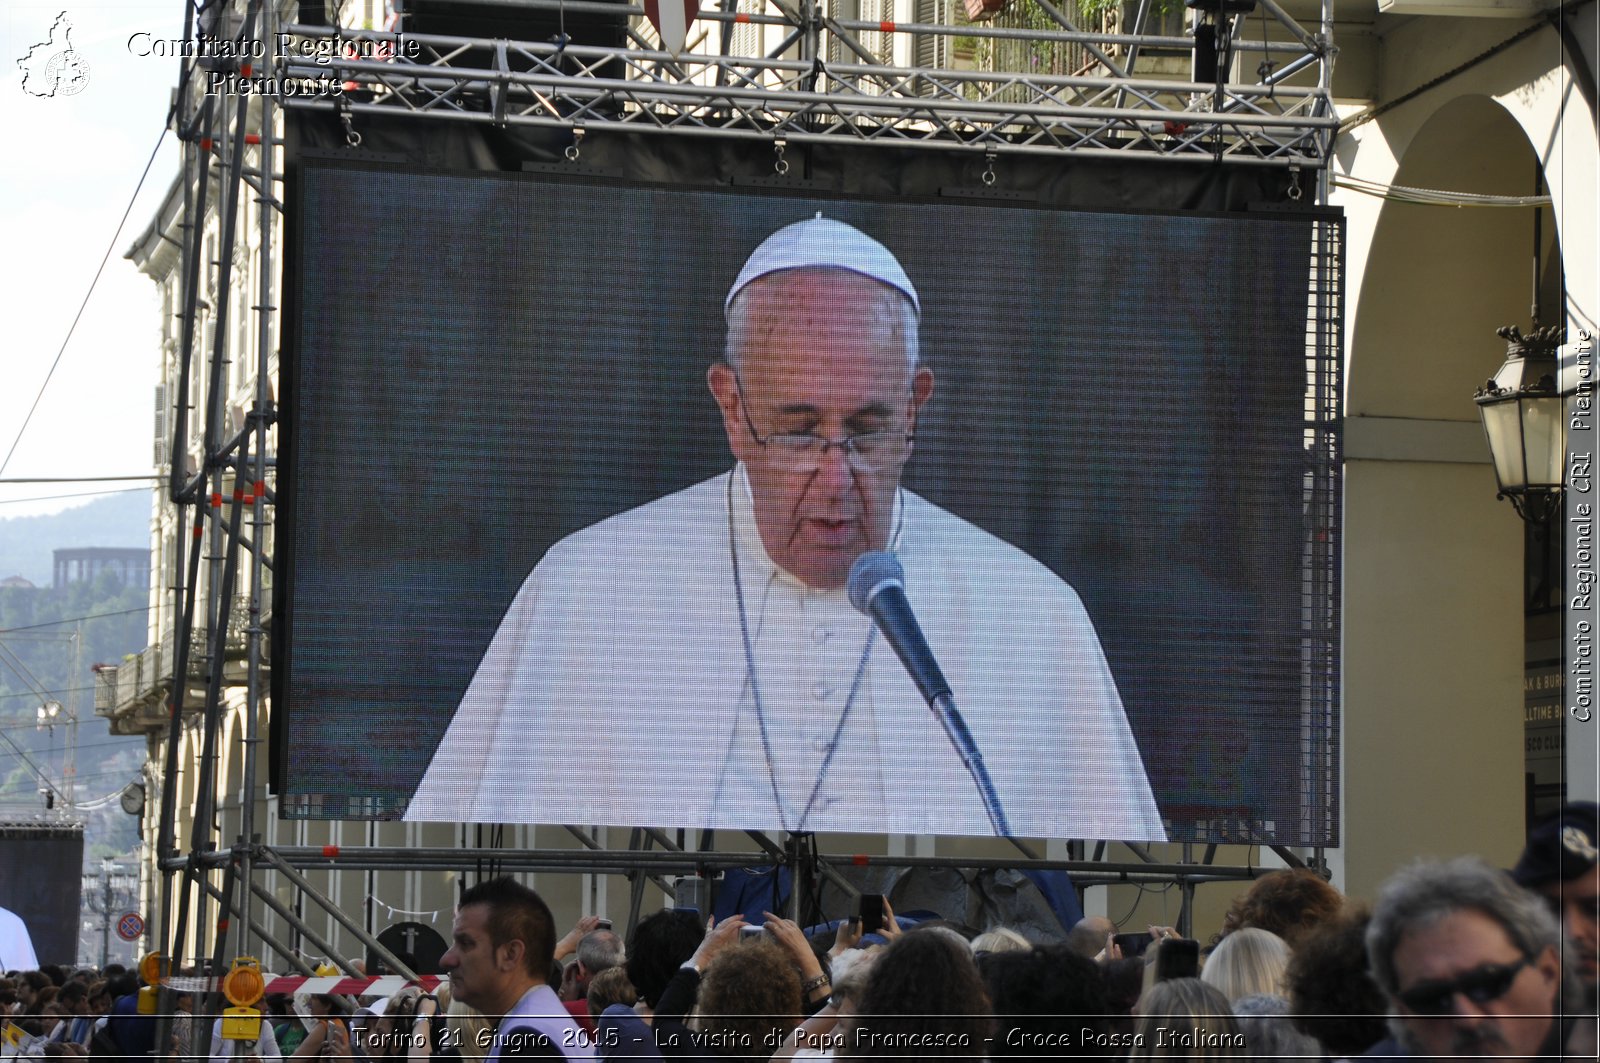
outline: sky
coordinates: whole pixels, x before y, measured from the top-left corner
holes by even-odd
[[[153,396],[159,368],[159,311],[155,285],[122,256],[149,224],[178,170],[177,142],[170,132],[161,140],[168,99],[180,69],[177,57],[142,55],[129,38],[147,33],[161,40],[182,37],[183,0],[97,2],[6,0],[0,12],[0,222],[11,252],[1,270],[5,328],[0,338],[0,463],[16,444],[0,479],[132,476],[152,473]],[[70,43],[88,73],[78,93],[41,97],[26,92],[18,62],[37,44],[51,40],[51,28],[63,11],[70,24]],[[131,483],[0,483],[0,518],[46,513],[90,501],[82,492],[142,486]],[[139,179],[160,138],[161,148],[141,189]],[[17,436],[36,398],[39,404],[19,442]],[[87,306],[68,342],[69,330],[87,295]],[[97,284],[94,277],[108,248],[112,251]],[[118,225],[131,199],[134,206],[119,234]]]

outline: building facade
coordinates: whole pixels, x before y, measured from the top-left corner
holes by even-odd
[[[1594,332],[1600,299],[1600,167],[1593,95],[1597,26],[1593,2],[1557,8],[1482,0],[1402,0],[1339,9],[1330,21],[1339,53],[1332,84],[1342,122],[1328,175],[1302,175],[1309,189],[1322,179],[1347,218],[1342,846],[1328,854],[1336,884],[1362,898],[1412,857],[1477,852],[1507,867],[1521,845],[1530,787],[1524,750],[1524,681],[1559,650],[1558,618],[1526,621],[1524,527],[1496,492],[1471,393],[1503,358],[1494,327],[1528,321],[1531,288],[1541,291],[1539,320]],[[167,480],[153,497],[150,649],[104,679],[96,707],[116,732],[147,735],[145,853],[161,852],[160,795],[171,780],[175,851],[235,845],[246,828],[276,847],[582,849],[585,843],[561,827],[288,821],[280,818],[259,754],[268,737],[267,693],[259,678],[270,665],[272,510],[274,429],[254,420],[276,395],[282,294],[281,146],[240,145],[245,181],[229,246],[224,218],[226,143],[216,150],[202,198],[195,144],[185,171],[129,255],[161,290],[164,329],[155,404],[154,461]],[[446,936],[459,875],[437,868],[308,872],[313,887],[373,934],[400,922],[424,923]],[[265,933],[311,957],[365,954],[359,940],[276,871],[256,872],[264,894],[305,921],[320,943],[257,898],[248,911]],[[884,29],[859,41],[887,63],[960,66],[994,60],[994,41],[895,34]],[[627,882],[609,874],[529,874],[565,921],[594,910],[621,917],[629,902]],[[1535,283],[1529,265],[1535,208],[1464,210],[1365,194],[1398,186],[1508,196],[1548,193]],[[836,850],[926,856],[1007,856],[1004,844],[921,837],[830,838]],[[1085,905],[1136,926],[1175,921],[1178,896],[1112,886],[1090,890]],[[197,956],[213,931],[198,900],[179,902],[152,863],[141,876],[149,912],[163,909]],[[833,12],[840,19],[923,22],[957,17],[950,4],[913,0],[852,0]],[[1567,725],[1567,796],[1594,796],[1595,730]],[[1146,77],[1187,78],[1192,58],[1170,45],[1145,50],[1134,70]],[[1215,882],[1194,894],[1194,924],[1208,933],[1237,887]],[[266,442],[229,468],[206,468],[206,449],[250,433]],[[184,243],[198,226],[198,283],[187,333]],[[1224,846],[1216,862],[1272,866],[1271,852]],[[751,51],[782,40],[780,27],[739,24]],[[224,523],[238,497],[241,551],[231,563]],[[206,742],[207,684],[220,683],[214,748]],[[188,647],[176,642],[191,582],[197,609]],[[171,504],[173,486],[188,486],[210,516]],[[1235,56],[1233,78],[1253,81],[1259,56]],[[590,842],[623,849],[628,832],[601,828]],[[1315,4],[1283,5],[1308,26],[1322,21]],[[1037,13],[1012,4],[997,16],[1025,26]],[[207,634],[222,602],[229,617],[218,638]],[[175,745],[168,706],[183,691]],[[1196,856],[1176,845],[1154,854],[1173,861]],[[217,806],[203,800],[207,771],[216,778]],[[653,884],[641,901],[647,911],[666,898]],[[1067,857],[1067,841],[1051,840],[1045,855]],[[352,24],[381,25],[368,4]],[[1049,62],[1085,62],[1051,50]],[[184,372],[185,337],[196,354]],[[1165,14],[1157,33],[1177,30]]]

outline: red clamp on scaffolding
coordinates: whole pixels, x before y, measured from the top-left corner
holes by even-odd
[[[329,858],[337,858],[340,854],[340,846],[330,844],[322,846],[322,856]]]
[[[890,20],[882,20],[879,25],[880,32],[891,34],[896,33],[896,25],[894,21]]]
[[[860,867],[864,867],[869,865],[871,859],[869,855],[865,854],[854,854],[851,858],[851,862],[852,866]]]

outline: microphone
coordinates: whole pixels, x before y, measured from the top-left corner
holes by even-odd
[[[847,582],[848,599],[856,609],[870,617],[903,664],[974,780],[996,835],[1008,838],[1012,835],[997,794],[974,739],[954,703],[953,694],[918,624],[905,592],[903,567],[895,556],[889,552],[873,551],[861,554],[852,565]]]
[[[873,619],[886,640],[899,657],[925,700],[932,706],[940,695],[951,696],[951,688],[943,675],[915,617],[905,592],[903,567],[893,554],[881,550],[861,554],[852,565],[847,584],[849,600],[856,609]]]

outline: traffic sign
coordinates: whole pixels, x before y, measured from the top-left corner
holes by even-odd
[[[129,912],[121,915],[116,927],[118,936],[125,941],[133,942],[143,936],[145,929],[145,921],[137,912]]]

